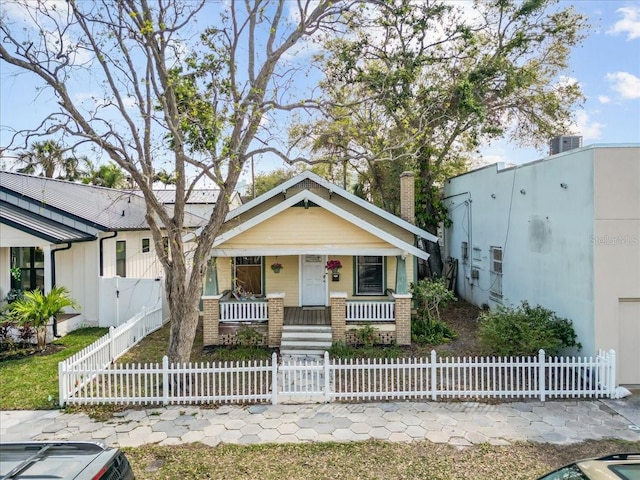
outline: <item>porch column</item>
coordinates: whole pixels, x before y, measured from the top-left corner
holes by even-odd
[[[406,268],[406,255],[400,255],[396,257],[397,261],[396,272],[396,279],[395,292],[399,294],[408,294],[408,286]]]
[[[218,345],[219,343],[219,331],[220,309],[220,303],[221,295],[206,295],[201,297],[203,302],[203,346]]]
[[[411,345],[411,304],[412,294],[392,294],[395,302],[395,315],[396,337],[396,343],[399,345]]]
[[[282,334],[284,318],[284,301],[285,293],[271,293],[266,296],[268,304],[268,347],[280,347]]]
[[[211,257],[207,263],[207,267],[205,279],[204,292],[205,296],[215,295],[219,295],[217,276],[217,261],[216,257]]]
[[[332,340],[335,342],[341,341],[346,342],[346,304],[347,292],[335,292],[330,295]]]

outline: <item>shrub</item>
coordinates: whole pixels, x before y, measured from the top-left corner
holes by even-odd
[[[366,347],[372,347],[376,343],[377,335],[377,329],[368,323],[361,328],[360,328],[355,331],[358,342]]]
[[[579,350],[583,347],[577,341],[577,337],[570,320],[556,316],[555,312],[538,305],[530,306],[525,300],[519,307],[508,307],[500,306],[494,311],[483,312],[480,316],[480,322],[479,337],[481,345],[487,354],[506,356],[527,356],[536,355],[540,349],[544,349],[547,354],[554,355],[564,348],[575,347]]]
[[[237,330],[236,335],[238,341],[241,346],[255,346],[259,344],[262,340],[262,334],[253,328],[243,325]]]
[[[440,279],[424,279],[416,283],[411,285],[412,292],[417,304],[417,314],[412,320],[411,330],[413,342],[421,344],[435,345],[449,342],[457,337],[456,332],[440,320],[440,309],[445,307],[452,301],[456,300],[454,293],[447,288],[445,279]]]

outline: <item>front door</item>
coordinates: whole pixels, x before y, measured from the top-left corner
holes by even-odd
[[[326,280],[324,264],[325,257],[321,255],[302,255],[301,282],[301,300],[302,306],[324,306],[326,303]]]

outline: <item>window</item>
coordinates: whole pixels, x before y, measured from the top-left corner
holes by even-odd
[[[502,301],[502,277],[503,273],[502,264],[503,252],[501,247],[491,247],[490,251],[491,253],[490,278],[491,282],[490,289],[490,298],[497,301]]]
[[[384,265],[382,256],[358,256],[356,259],[356,269],[357,273],[356,282],[356,295],[383,295],[385,290],[384,273]]]
[[[150,251],[150,239],[148,238],[142,238],[142,253],[149,253]]]
[[[26,290],[33,290],[38,289],[44,292],[44,251],[39,247],[13,247],[10,249],[11,263],[11,268],[18,268],[19,274],[12,274],[11,281],[11,288]]]
[[[242,257],[235,257],[234,262],[234,289],[239,290],[256,295],[262,295],[263,291],[262,286],[262,257],[258,256],[244,256]]]
[[[122,277],[126,277],[126,241],[116,241],[116,275]]]
[[[468,246],[468,242],[464,241],[466,242],[462,242],[461,249],[462,264],[468,264],[469,252]]]

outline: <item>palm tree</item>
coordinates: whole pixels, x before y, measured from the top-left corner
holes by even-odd
[[[42,176],[50,178],[56,178],[72,181],[78,180],[83,177],[85,173],[80,167],[81,163],[88,163],[86,157],[77,158],[74,156],[65,157],[65,149],[58,143],[52,140],[32,143],[29,150],[19,155],[17,161],[21,167],[17,169],[17,173],[22,173]],[[57,177],[55,173],[60,173]]]
[[[119,166],[112,162],[107,164],[99,165],[98,168],[91,166],[90,167],[88,175],[83,179],[83,183],[110,188],[121,189],[129,188],[129,181],[124,171]]]
[[[10,308],[14,318],[21,324],[29,324],[36,328],[37,336],[37,345],[39,349],[44,350],[46,346],[47,323],[51,317],[56,316],[62,313],[66,307],[77,309],[78,305],[76,301],[70,298],[68,290],[64,287],[54,287],[45,295],[38,289],[31,291],[24,292],[23,297],[12,303]]]

